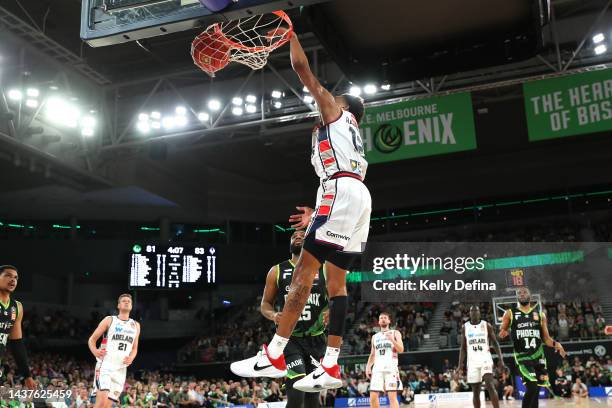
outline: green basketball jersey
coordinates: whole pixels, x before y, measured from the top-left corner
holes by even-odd
[[[324,333],[325,327],[323,317],[323,313],[328,307],[328,303],[325,276],[324,272],[318,272],[313,283],[309,297],[300,317],[292,333],[292,336],[302,337],[307,336],[316,336]],[[277,292],[276,306],[280,311],[284,306],[285,302],[288,295],[294,270],[294,266],[290,259],[281,263],[276,266],[277,276],[276,274]]]
[[[510,329],[513,346],[514,354],[517,361],[537,360],[543,357],[544,353],[543,349],[542,332],[541,326],[542,316],[539,305],[532,306],[528,312],[524,312],[519,309],[518,305],[515,305],[510,308],[511,314],[511,320]]]

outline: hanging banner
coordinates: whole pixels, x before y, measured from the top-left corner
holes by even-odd
[[[443,154],[475,149],[476,142],[471,94],[466,92],[448,95],[403,102],[382,106],[368,107],[361,123],[361,132],[367,159],[370,164]]]
[[[523,85],[524,99],[528,127],[529,141],[536,141],[583,134],[600,132],[612,130],[612,69],[605,69],[568,76],[524,83]]]

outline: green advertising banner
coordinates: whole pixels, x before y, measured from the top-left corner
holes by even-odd
[[[523,84],[524,100],[527,118],[529,141],[535,141],[612,130],[612,69],[607,69],[562,77],[530,82]]]
[[[476,145],[472,104],[470,93],[459,93],[417,100],[376,107],[368,107],[361,123],[361,133],[366,153],[366,158],[370,164],[457,152],[475,149]]]

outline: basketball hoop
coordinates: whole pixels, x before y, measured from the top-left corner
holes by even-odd
[[[195,64],[210,76],[214,76],[216,71],[223,69],[232,61],[246,65],[253,69],[261,69],[266,63],[270,52],[288,42],[293,33],[293,25],[288,15],[282,11],[276,11],[271,13],[243,18],[229,22],[213,24],[193,40],[191,50],[191,54]],[[282,34],[269,37],[268,33],[281,28],[287,29]]]

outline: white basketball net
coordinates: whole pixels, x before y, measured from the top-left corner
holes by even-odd
[[[210,26],[199,36],[194,40],[192,48],[202,50],[208,47],[217,47],[223,43],[231,48],[229,60],[243,64],[255,70],[265,66],[270,52],[286,43],[291,37],[293,30],[292,24],[288,16],[281,11],[248,17],[228,22],[214,24]],[[282,27],[289,29],[281,35],[274,35],[271,39],[267,34]],[[223,39],[210,42],[210,36]],[[208,55],[214,54],[214,50],[206,49]]]

